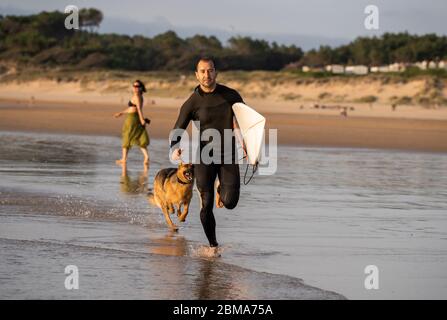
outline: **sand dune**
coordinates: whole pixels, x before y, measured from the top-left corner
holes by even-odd
[[[425,85],[416,80],[397,88],[402,91],[393,91],[394,83],[380,92],[381,99],[376,103],[337,102],[330,99],[311,100],[319,91],[330,92],[331,96],[351,92],[351,98],[370,94],[380,89],[373,83],[360,85],[349,81],[344,84],[316,83],[303,84],[297,92],[297,99],[280,99],[282,91],[276,92],[267,98],[260,97],[255,94],[243,94],[259,85],[255,83],[248,83],[247,87],[239,88],[246,102],[267,116],[267,127],[278,129],[278,143],[306,145],[389,148],[447,152],[447,107],[429,108],[411,105],[404,106],[398,105],[394,112],[390,104],[381,102],[393,93],[401,95]],[[130,89],[123,82],[60,82],[48,80],[38,80],[21,83],[11,82],[0,84],[0,130],[114,135],[119,136],[123,119],[113,119],[112,114],[125,108],[130,95]],[[145,97],[145,113],[153,120],[148,130],[153,137],[166,138],[175,121],[179,108],[188,96],[188,92],[170,96],[153,96],[160,88],[153,87]],[[348,116],[340,115],[344,110]]]
[[[354,79],[306,79],[296,80],[284,78],[280,80],[259,78],[257,81],[255,75],[251,75],[249,80],[243,81],[238,77],[225,74],[220,77],[221,82],[240,91],[246,102],[252,105],[261,112],[272,112],[321,115],[340,115],[344,109],[350,117],[369,117],[447,120],[447,107],[441,104],[447,100],[447,85],[444,81],[427,78],[418,78],[410,80],[386,80],[364,78]],[[112,78],[108,80],[102,79],[98,80],[60,81],[40,79],[23,82],[13,81],[0,83],[0,100],[31,103],[40,102],[50,102],[92,104],[125,105],[131,93],[130,86],[127,80],[119,80]],[[191,76],[185,79],[150,79],[147,83],[147,103],[153,101],[159,106],[178,109],[196,85],[196,81]],[[417,101],[423,101],[425,105],[418,104]],[[370,103],[370,99],[377,100]]]

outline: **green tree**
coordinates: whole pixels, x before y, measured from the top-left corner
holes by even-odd
[[[84,8],[80,10],[79,11],[79,23],[81,28],[87,28],[88,31],[93,32],[95,28],[99,28],[99,26],[103,19],[103,15],[102,12],[94,8]]]

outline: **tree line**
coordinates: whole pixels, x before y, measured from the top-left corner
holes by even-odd
[[[300,59],[303,55],[303,51],[295,46],[286,46],[246,37],[234,37],[228,40],[228,45],[224,46],[216,37],[199,35],[184,39],[180,38],[175,32],[169,31],[150,38],[138,35],[132,36],[113,34],[101,34],[93,32],[94,28],[99,26],[102,19],[102,13],[95,9],[81,9],[79,13],[80,30],[69,30],[64,27],[64,22],[67,15],[58,11],[41,13],[27,16],[12,16],[0,17],[0,59],[13,60],[19,63],[52,66],[62,65],[83,68],[103,68],[137,70],[192,70],[198,57],[206,55],[216,58],[220,70],[238,69],[243,70],[279,70],[289,63]]]
[[[435,61],[447,59],[447,37],[434,34],[416,35],[412,35],[406,32],[400,33],[385,33],[379,37],[359,37],[350,43],[334,48],[327,46],[322,46],[317,50],[311,50],[307,52],[299,62],[301,65],[320,66],[331,64],[356,65],[379,66],[394,63],[412,63],[422,61]]]
[[[215,36],[196,35],[182,40],[175,32],[169,31],[150,38],[139,35],[132,36],[113,34],[101,34],[94,32],[104,17],[99,10],[91,8],[79,10],[80,30],[66,29],[64,25],[67,14],[56,11],[24,16],[0,16],[0,59],[13,61],[24,65],[69,66],[79,68],[100,68],[134,70],[193,70],[197,58],[204,55],[215,57],[219,70],[280,70],[289,64],[295,62],[308,65],[343,64],[355,64],[378,65],[394,62],[411,62],[447,58],[447,37],[433,34],[419,36],[406,33],[391,34],[387,33],[380,37],[367,38],[361,37],[348,44],[335,48],[323,45],[317,50],[311,50],[305,53],[295,45],[285,46],[263,40],[239,36],[230,38],[224,46]]]

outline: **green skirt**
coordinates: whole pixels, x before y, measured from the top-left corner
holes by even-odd
[[[144,148],[148,146],[150,142],[149,137],[146,130],[144,126],[140,124],[138,113],[128,113],[125,120],[124,124],[122,128],[122,148],[130,148],[133,146],[138,146]]]

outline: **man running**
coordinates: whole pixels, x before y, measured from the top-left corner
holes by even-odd
[[[214,62],[211,58],[202,58],[197,62],[195,75],[199,83],[190,97],[182,106],[177,120],[173,129],[186,129],[191,120],[200,122],[200,134],[207,129],[215,129],[220,133],[221,141],[221,146],[224,146],[224,129],[233,130],[237,125],[233,118],[232,105],[237,102],[244,102],[238,92],[216,82],[217,75]],[[233,134],[231,142],[231,149],[222,147],[221,150],[212,149],[222,161],[213,161],[209,164],[204,163],[200,156],[200,163],[194,165],[194,173],[201,200],[201,207],[200,216],[202,225],[211,247],[217,247],[218,243],[216,239],[216,223],[213,213],[214,187],[217,176],[219,180],[216,196],[216,206],[231,209],[235,208],[239,200],[240,188],[240,180],[239,167],[235,154],[235,140]],[[181,150],[177,147],[172,154],[172,160],[180,160]],[[171,140],[171,149],[180,142],[181,137]],[[200,151],[210,141],[200,142]],[[213,159],[217,156],[213,153]]]

